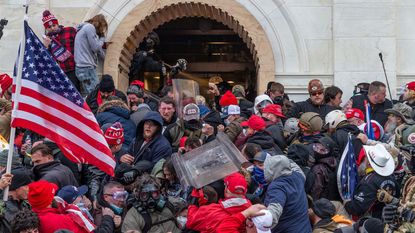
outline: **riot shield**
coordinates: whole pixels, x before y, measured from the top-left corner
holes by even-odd
[[[183,118],[183,107],[190,103],[195,103],[196,95],[199,95],[199,86],[197,82],[193,80],[181,79],[172,79],[174,98],[174,99],[176,103],[176,113],[179,118]]]
[[[242,163],[247,162],[245,158],[230,140],[226,134],[219,132],[215,140],[184,154],[174,154],[172,157],[173,164],[181,184],[185,186],[192,186],[198,189],[206,185],[223,178],[235,172],[239,171]]]

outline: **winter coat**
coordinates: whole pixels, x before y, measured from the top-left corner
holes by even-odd
[[[376,218],[382,219],[382,210],[385,204],[377,201],[377,190],[382,189],[389,190],[394,197],[399,197],[399,193],[398,186],[393,175],[387,176],[382,176],[373,171],[372,171],[361,179],[356,188],[354,192],[353,199],[345,204],[345,208],[348,213],[354,217],[361,217],[366,215],[370,215]]]
[[[164,136],[172,146],[174,152],[177,152],[180,143],[180,139],[185,136],[190,137],[202,138],[202,127],[200,124],[200,129],[196,129],[194,130],[190,129],[186,129],[184,120],[180,119],[173,124],[172,124],[167,127],[163,134]]]
[[[96,115],[99,107],[97,100],[98,96],[99,88],[99,83],[96,88],[87,96],[86,100],[85,100],[88,105],[93,113]],[[115,96],[120,97],[123,102],[127,104],[127,98],[124,93],[116,89],[115,90]]]
[[[15,218],[16,214],[20,211],[26,210],[30,210],[31,209],[30,205],[27,201],[23,201],[19,202],[9,197],[9,200],[4,203],[4,211],[2,214],[0,222],[0,232],[5,233],[12,233],[12,223]],[[0,193],[3,194],[3,192]]]
[[[33,167],[34,180],[36,181],[40,180],[44,180],[48,181],[57,185],[59,189],[65,186],[70,185],[77,187],[78,187],[78,183],[75,178],[71,170],[67,167],[61,164],[60,161],[53,161],[46,163],[37,165]]]
[[[97,113],[96,118],[98,123],[101,127],[105,124],[109,123],[112,124],[116,122],[120,122],[124,130],[124,140],[123,147],[128,148],[132,141],[135,136],[136,130],[136,126],[130,118],[130,114],[128,106],[122,101],[118,100],[110,100],[112,101],[107,101],[99,107]]]
[[[274,143],[274,140],[271,135],[267,130],[262,130],[264,131],[258,131],[248,138],[246,142],[249,143],[254,143],[260,145],[262,149],[268,152],[269,154],[273,155],[280,154],[278,155],[283,154],[282,150],[280,149],[276,143]]]
[[[236,213],[225,218],[217,228],[216,231],[216,233],[238,233],[240,232],[239,229],[243,228],[245,225],[246,218],[245,217],[242,213]]]
[[[39,232],[46,233],[53,233],[58,230],[60,229],[64,229],[69,230],[75,233],[89,233],[75,222],[70,216],[70,215],[60,213],[57,208],[46,208],[41,210],[33,209],[33,213],[34,211],[38,216],[40,224],[39,228]]]
[[[385,112],[385,110],[393,107],[393,105],[391,101],[387,99],[382,103],[376,104],[371,104],[371,120],[377,121],[383,128],[388,119],[388,113]],[[352,102],[353,102],[352,107],[353,108],[357,108],[361,110],[365,115],[366,118],[366,112],[364,103],[365,99],[369,103],[370,103],[369,99],[367,95],[358,95],[351,98]]]
[[[10,136],[10,132],[11,126],[10,127],[11,121],[11,115],[12,105],[11,101],[1,98],[0,99],[0,109],[4,109],[4,113],[1,115],[0,116],[0,135],[3,136],[6,141],[9,141]]]
[[[102,228],[107,225],[109,225],[109,222],[112,222],[113,225],[113,219],[109,216],[104,216],[102,213],[102,208],[109,208],[114,211],[110,205],[102,198],[102,189],[100,195],[97,196],[96,208],[93,209],[92,215],[94,219],[94,223],[99,227],[97,228]],[[112,231],[110,232],[117,233],[121,233],[121,226],[117,228],[116,229],[114,224],[112,227]],[[123,219],[124,221],[126,211],[125,210],[121,217],[123,222]],[[101,233],[101,231],[97,231],[97,230],[93,232],[96,233]]]
[[[148,233],[164,233],[166,232],[179,233],[182,231],[175,225],[174,213],[172,213],[168,207],[164,207],[161,212],[157,211],[151,212],[149,214],[151,218],[151,221],[154,225],[148,231]],[[145,226],[145,220],[143,216],[138,212],[135,207],[130,208],[125,217],[124,221],[122,225],[122,233],[131,230],[137,230],[141,233]],[[168,219],[172,220],[159,224],[154,224]]]
[[[103,59],[105,58],[105,53],[103,48],[104,42],[104,38],[99,38],[96,32],[94,25],[87,23],[81,23],[77,28],[77,33],[75,38],[74,49],[74,56],[76,67],[91,67],[96,68],[98,63],[98,58]]]
[[[311,168],[311,171],[307,177],[306,183],[306,187],[311,187],[311,190],[305,190],[312,196],[313,200],[317,200],[321,198],[325,198],[329,200],[335,200],[340,201],[341,199],[338,191],[337,182],[337,174],[336,170],[338,162],[336,158],[332,156],[324,158],[318,159],[316,164]]]
[[[264,119],[266,124],[266,131],[269,132],[269,133],[273,139],[275,144],[283,151],[285,150],[287,146],[284,136],[282,127],[276,123],[270,121],[266,119]]]
[[[354,223],[352,221],[348,219],[341,215],[336,215],[329,219],[323,219],[316,223],[313,227],[313,233],[331,233],[336,231],[334,230],[344,227],[350,226]]]
[[[237,97],[238,101],[238,104],[240,108],[240,114],[243,118],[247,119],[252,115],[253,111],[254,103],[242,97]]]
[[[242,131],[243,129],[241,125],[240,124],[246,119],[242,117],[238,117],[240,118],[236,119],[230,123],[230,124],[226,126],[224,133],[228,136],[231,141],[234,142],[238,136]]]
[[[264,164],[264,172],[266,181],[269,182],[268,188],[265,197],[265,204],[271,212],[273,216],[273,233],[281,232],[288,233],[296,233],[300,232],[305,233],[311,233],[311,228],[308,216],[308,209],[307,200],[304,188],[305,179],[303,175],[295,170],[287,157],[280,155],[268,156]]]
[[[213,233],[225,218],[230,216],[241,212],[248,208],[252,204],[249,200],[245,198],[230,198],[220,201],[221,202],[198,207],[195,205],[191,205],[188,207],[188,211],[186,227],[193,230],[198,231],[201,233]],[[244,226],[240,231],[238,232],[245,232]]]
[[[302,114],[306,112],[314,112],[319,114],[322,119],[324,119],[327,114],[332,111],[337,109],[335,107],[325,104],[324,104],[317,106],[313,104],[309,98],[305,101],[295,103],[291,110],[287,116],[287,118],[295,117],[295,118],[299,119]]]
[[[138,125],[136,133],[136,137],[133,142],[130,146],[129,150],[129,154],[135,158],[133,164],[133,168],[138,171],[151,171],[154,165],[161,159],[169,157],[172,153],[172,149],[167,139],[161,134],[162,128],[162,118],[158,112],[150,111]],[[153,121],[153,122],[158,125],[158,130],[150,141],[144,141],[143,135],[144,123],[149,120]],[[147,166],[150,164],[147,162],[150,162],[151,166]]]
[[[137,111],[131,113],[130,115],[130,119],[134,122],[135,126],[137,126],[145,116],[147,113],[151,111],[150,107],[147,105],[143,105],[138,107]]]
[[[357,137],[360,132],[359,128],[357,126],[346,123],[340,123],[340,125],[336,128],[335,132],[331,135],[332,140],[337,143],[339,151],[338,158],[341,156],[348,142],[348,138],[349,132],[352,136],[352,142],[354,149],[355,155],[358,155],[360,151],[363,147],[362,141],[359,139]]]

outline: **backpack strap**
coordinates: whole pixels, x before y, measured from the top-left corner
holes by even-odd
[[[142,233],[147,233],[152,227],[153,226],[152,221],[150,214],[146,211],[144,211],[140,213],[144,220],[145,224],[143,230],[142,228]]]

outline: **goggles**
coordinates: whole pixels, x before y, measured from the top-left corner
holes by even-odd
[[[322,95],[324,93],[321,91],[316,91],[318,92],[313,92],[309,94],[312,96]]]
[[[105,194],[103,195],[112,196],[113,199],[118,201],[122,201],[126,200],[128,196],[128,192],[126,191],[117,191],[111,194]]]
[[[151,198],[154,199],[159,199],[160,195],[160,190],[155,186],[157,185],[151,184],[147,184],[143,186],[143,187],[138,195],[138,199],[142,201],[146,201]]]

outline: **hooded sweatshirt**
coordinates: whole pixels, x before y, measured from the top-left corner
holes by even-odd
[[[272,232],[296,233],[298,232],[311,233],[311,227],[307,213],[307,199],[305,194],[304,185],[305,179],[303,175],[295,169],[293,169],[290,161],[286,156],[280,155],[268,156],[265,161],[264,175],[266,180],[269,184],[265,197],[265,204],[271,212],[273,216],[273,227]]]
[[[102,47],[104,44],[104,38],[99,38],[93,25],[89,23],[82,23],[77,28],[77,34],[75,38],[74,53],[75,62],[77,67],[87,68],[96,68],[97,66],[98,58],[104,59],[105,55],[104,49]]]

